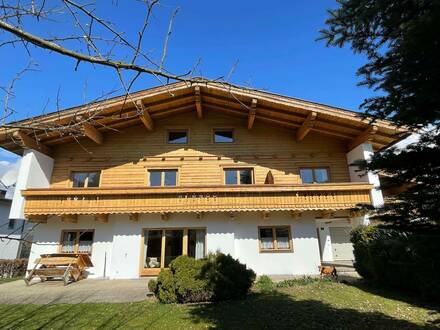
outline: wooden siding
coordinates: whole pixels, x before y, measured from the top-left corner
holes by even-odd
[[[143,125],[130,127],[120,132],[111,132],[104,135],[104,143],[98,146],[91,140],[81,140],[81,144],[71,143],[54,147],[55,162],[51,188],[71,188],[70,171],[83,171],[102,170],[100,187],[146,187],[148,180],[147,175],[148,169],[175,168],[179,171],[178,186],[223,185],[223,167],[254,167],[255,184],[263,184],[268,171],[272,172],[276,184],[300,184],[299,167],[324,166],[330,168],[330,182],[349,182],[349,175],[346,157],[346,141],[311,132],[301,142],[297,142],[293,131],[277,127],[273,127],[256,120],[252,129],[247,130],[247,119],[239,119],[215,112],[205,110],[203,119],[197,119],[195,113],[190,113],[155,121],[155,130],[149,133]],[[166,130],[189,128],[189,143],[184,145],[166,144]],[[214,144],[212,140],[213,128],[234,128],[235,143]]]
[[[181,212],[250,211],[302,210],[331,210],[350,209],[360,203],[367,204],[371,202],[370,195],[372,185],[361,183],[343,183],[339,184],[280,185],[236,186],[227,187],[223,186],[197,187],[147,188],[82,188],[60,189],[30,189],[22,193],[26,197],[25,216],[31,219],[33,215],[97,214],[138,213],[164,213]]]

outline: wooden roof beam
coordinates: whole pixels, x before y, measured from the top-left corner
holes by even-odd
[[[200,120],[203,116],[203,110],[202,106],[201,95],[200,86],[195,86],[195,102],[197,114],[197,116]]]
[[[350,151],[355,148],[359,145],[368,141],[371,140],[378,130],[378,126],[372,125],[367,128],[364,132],[352,140],[348,145],[348,151]]]
[[[296,135],[296,139],[298,142],[302,141],[309,132],[313,127],[315,123],[317,116],[317,112],[311,111],[308,115],[300,128],[297,130]]]
[[[84,135],[96,143],[100,145],[103,144],[104,138],[101,132],[98,131],[92,124],[88,123],[84,123],[83,126],[84,131]]]
[[[144,105],[142,101],[141,100],[137,100],[135,104],[137,109],[141,112],[139,116],[140,119],[149,132],[154,130],[154,123],[148,110]]]
[[[27,135],[24,131],[20,130],[13,133],[13,138],[18,139],[23,146],[25,148],[32,149],[40,152],[49,156],[52,152],[51,148],[48,147],[42,143],[38,141]]]
[[[255,99],[252,99],[251,108],[250,106],[248,117],[248,129],[250,129],[253,127],[256,116],[257,99],[253,98]]]

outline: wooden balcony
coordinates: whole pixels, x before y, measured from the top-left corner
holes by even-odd
[[[223,186],[181,187],[95,188],[35,189],[23,190],[22,194],[25,198],[25,216],[32,219],[32,216],[44,215],[95,214],[154,213],[200,212],[212,212],[259,211],[296,210],[300,211],[309,210],[337,210],[354,208],[358,203],[367,204],[371,203],[370,192],[372,185],[363,183],[330,183],[328,184],[277,185]]]

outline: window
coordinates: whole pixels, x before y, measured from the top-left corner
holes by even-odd
[[[162,170],[149,170],[149,177],[150,185],[151,187],[160,186],[176,186],[177,184],[177,170],[173,169],[166,169]]]
[[[84,253],[91,254],[94,234],[93,230],[69,230],[67,231],[62,231],[61,243],[60,252],[63,253]]]
[[[152,229],[144,230],[143,263],[143,268],[148,272],[145,274],[152,274],[159,271],[162,268],[168,267],[172,260],[182,255],[187,255],[196,259],[200,259],[205,257],[205,249],[206,231],[205,229],[187,228],[179,228],[177,229]]]
[[[225,176],[225,184],[229,185],[246,184],[253,184],[253,169],[247,168],[240,168],[236,169],[226,169],[224,170]]]
[[[322,183],[329,182],[329,178],[328,169],[326,168],[301,168],[300,171],[300,176],[303,184],[304,183]]]
[[[234,137],[233,130],[229,129],[214,129],[214,142],[217,143],[233,143],[234,141]]]
[[[179,130],[177,131],[168,131],[168,138],[167,140],[169,144],[187,144],[188,142],[188,131],[186,130]]]
[[[14,229],[15,227],[15,219],[9,219],[8,228],[9,229]]]
[[[259,227],[260,252],[292,251],[291,235],[289,226],[278,226],[276,227]]]
[[[73,187],[99,187],[100,177],[100,171],[95,171],[97,172],[72,172],[72,175]]]

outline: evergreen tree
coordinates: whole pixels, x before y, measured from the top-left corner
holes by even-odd
[[[407,188],[395,197],[383,208],[377,211],[377,217],[394,227],[414,230],[429,227],[440,227],[440,132],[439,128],[440,114],[440,0],[339,0],[337,9],[328,11],[330,16],[326,22],[328,28],[321,30],[320,38],[326,41],[328,46],[343,46],[349,44],[355,53],[361,53],[367,55],[367,63],[358,69],[358,75],[364,79],[360,83],[378,92],[377,96],[365,100],[361,106],[366,115],[394,121],[397,125],[406,125],[412,129],[429,128],[429,132],[424,132],[419,142],[401,151],[393,149],[383,150],[375,154],[371,162],[361,164],[364,169],[375,171],[386,176],[388,186],[399,186]]]

